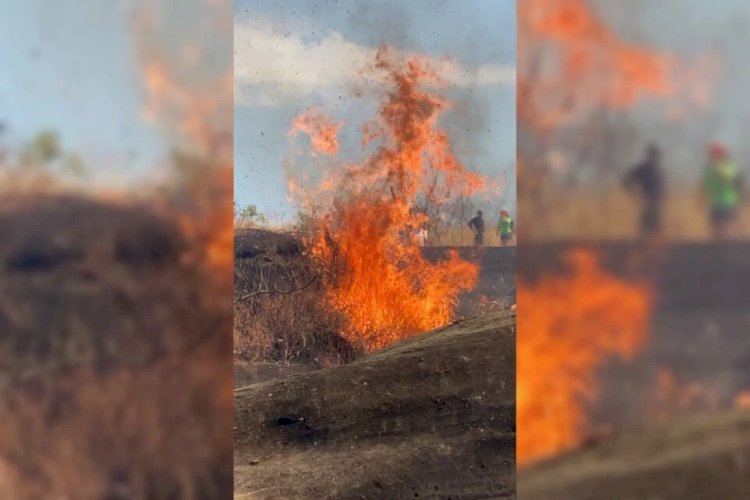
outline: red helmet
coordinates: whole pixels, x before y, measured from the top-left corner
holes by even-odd
[[[727,149],[723,143],[716,141],[711,143],[708,149],[708,152],[711,159],[718,160],[725,159],[728,157],[728,153]]]
[[[508,211],[503,209],[503,210],[500,211],[500,215],[502,216],[509,215]]]

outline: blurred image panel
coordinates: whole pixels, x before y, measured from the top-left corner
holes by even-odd
[[[0,498],[202,499],[229,498],[232,493],[232,305],[232,7],[229,2],[192,0],[55,2],[51,0],[0,1],[0,372]]]
[[[518,492],[523,499],[714,498],[748,498],[750,351],[750,295],[746,294],[750,275],[750,206],[744,181],[750,168],[750,150],[746,141],[750,112],[745,95],[750,77],[745,55],[750,47],[750,8],[744,1],[726,0],[708,3],[696,1],[518,0],[518,163],[519,167],[518,336]]]

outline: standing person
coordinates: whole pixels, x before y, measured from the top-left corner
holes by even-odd
[[[725,238],[729,233],[732,224],[736,218],[741,196],[741,177],[726,148],[723,144],[716,142],[709,146],[708,155],[709,162],[704,175],[703,186],[710,205],[709,216],[712,234],[716,238]]]
[[[654,145],[649,145],[646,150],[644,160],[630,170],[624,178],[624,184],[627,189],[636,191],[642,198],[644,202],[640,219],[640,231],[642,235],[648,237],[656,235],[661,231],[662,219],[662,208],[664,196],[664,177],[661,162],[661,154],[659,148]]]
[[[497,229],[497,233],[500,238],[501,245],[506,246],[510,243],[513,237],[514,229],[514,222],[507,210],[501,210]]]
[[[473,230],[475,234],[474,239],[474,246],[483,246],[483,241],[484,231],[485,229],[482,211],[478,210],[476,216],[470,220],[469,224],[469,228]]]

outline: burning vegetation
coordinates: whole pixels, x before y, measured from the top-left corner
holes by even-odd
[[[586,250],[576,250],[568,255],[568,270],[566,274],[541,276],[535,283],[519,281],[518,293],[519,336],[517,340],[518,373],[517,386],[517,416],[519,432],[517,444],[518,464],[523,466],[570,449],[580,444],[591,430],[588,411],[597,399],[597,370],[611,357],[630,358],[641,349],[647,338],[652,298],[649,286],[626,282],[601,269],[596,253]]]
[[[317,106],[294,118],[289,135],[292,139],[301,134],[309,138],[310,153],[321,166],[322,177],[313,182],[310,171],[295,176],[291,165],[287,165],[289,196],[300,205],[302,225],[296,234],[283,234],[253,229],[236,232],[235,265],[235,357],[247,360],[303,361],[326,365],[350,361],[354,356],[451,322],[455,317],[459,293],[473,289],[478,280],[478,265],[452,250],[441,259],[426,259],[420,234],[431,221],[423,207],[445,204],[460,197],[466,198],[488,186],[487,180],[463,166],[452,152],[447,132],[438,126],[439,117],[451,104],[436,92],[442,83],[428,59],[416,56],[404,59],[382,46],[372,64],[371,71],[381,76],[384,97],[376,115],[362,127],[362,145],[366,157],[346,164],[339,160],[339,134],[344,124],[324,114]]]
[[[487,181],[464,166],[452,151],[450,134],[439,123],[451,104],[440,93],[442,83],[430,58],[404,55],[381,46],[365,74],[379,98],[376,114],[361,128],[361,154],[354,159],[343,156],[352,148],[345,124],[316,106],[294,118],[289,134],[295,154],[304,150],[305,171],[294,172],[297,162],[285,163],[290,197],[301,210],[296,232],[269,231],[256,228],[236,230],[235,263],[236,336],[235,443],[235,495],[265,498],[387,498],[446,497],[466,493],[489,498],[515,496],[515,320],[501,291],[511,294],[516,249],[426,248],[423,233],[434,213],[424,208],[467,198],[489,187]],[[292,367],[256,361],[296,362]],[[344,364],[320,371],[315,367]],[[468,301],[475,311],[464,313]]]

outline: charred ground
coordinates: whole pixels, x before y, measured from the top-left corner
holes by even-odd
[[[514,318],[495,315],[463,322],[402,342],[347,365],[250,385],[235,391],[235,494],[237,498],[513,498],[515,489],[515,345]]]
[[[369,355],[353,346],[345,347],[350,359],[339,358],[340,345],[331,351],[330,339],[337,339],[335,318],[321,308],[322,289],[317,281],[292,294],[261,294],[253,312],[275,317],[276,340],[254,357],[235,352],[235,497],[239,498],[514,498],[515,491],[515,319],[508,309],[514,298],[515,249],[483,249],[460,249],[462,256],[480,264],[479,285],[459,298],[459,316],[468,318],[436,331],[408,339]],[[255,230],[235,234],[236,299],[243,288],[268,289],[269,285],[258,283],[259,267],[286,263],[282,281],[270,284],[271,289],[288,290],[302,287],[318,272],[303,253],[298,237]],[[325,324],[323,340],[316,336],[316,325],[293,316],[306,313],[334,321]],[[282,347],[290,341],[304,349],[284,363]],[[424,252],[430,261],[446,255],[447,248],[428,248]],[[279,308],[292,308],[290,320],[280,320]],[[309,329],[305,335],[287,330],[297,325]],[[238,329],[235,325],[235,337],[249,333]],[[249,276],[256,276],[253,283],[242,282]],[[240,307],[248,307],[247,301],[239,301]]]

